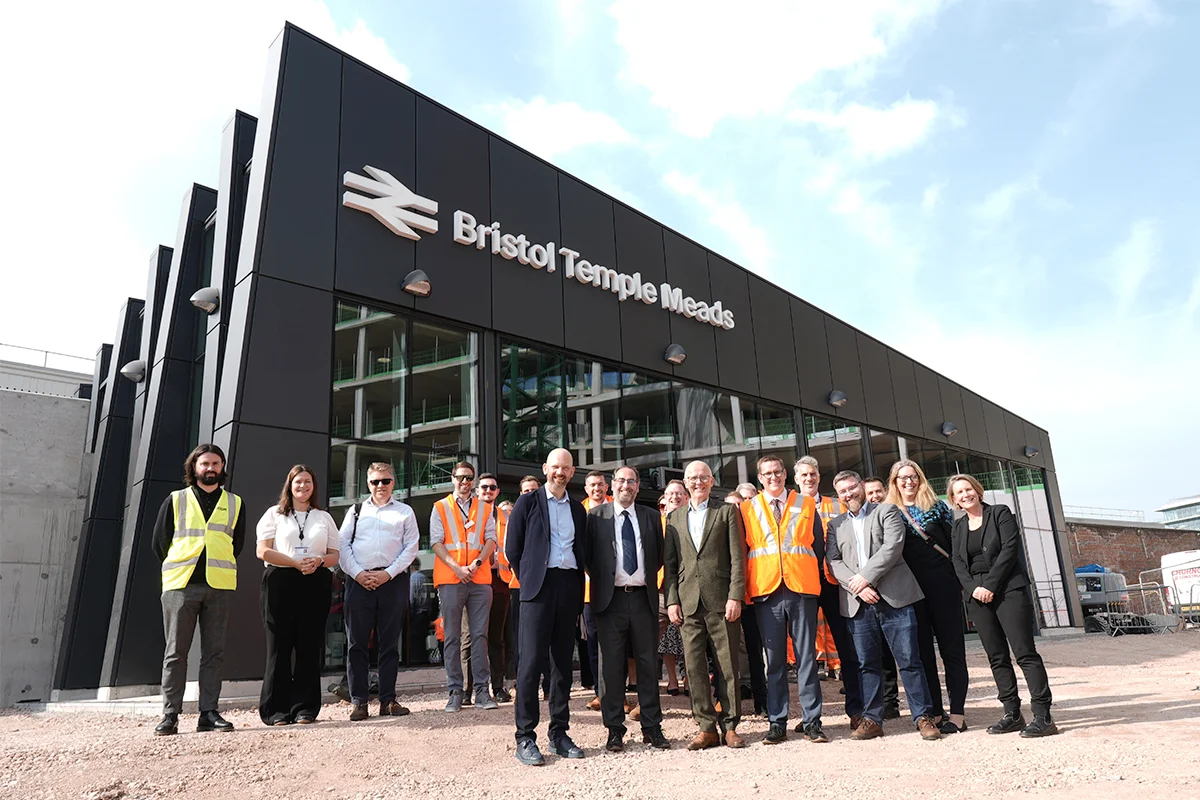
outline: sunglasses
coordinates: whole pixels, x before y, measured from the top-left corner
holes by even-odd
[[[392,478],[381,478],[381,479],[368,480],[369,485],[374,486],[385,486],[390,485],[394,482]]]
[[[474,480],[474,475],[468,474],[461,474],[457,475],[452,475],[453,480],[461,482],[468,482]]]
[[[498,485],[482,485],[482,484],[478,487],[480,491],[498,491]]]

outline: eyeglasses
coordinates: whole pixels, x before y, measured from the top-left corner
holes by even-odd
[[[383,486],[392,485],[394,478],[382,478],[380,479],[374,479],[368,481],[369,485],[374,487],[379,486]]]
[[[474,480],[474,474],[459,474],[452,476],[453,480],[460,482],[469,482]]]
[[[896,483],[900,484],[903,483],[911,483],[915,484],[919,483],[919,476],[898,476],[896,479]]]
[[[478,487],[480,491],[498,491],[498,485],[484,485],[482,484]]]
[[[630,484],[635,485],[640,481],[636,478],[614,478],[613,481],[614,484]]]
[[[783,470],[775,470],[771,471],[759,472],[760,477],[773,477],[777,478],[784,477],[787,473]]]
[[[706,483],[713,480],[712,476],[704,475],[699,476],[689,476],[684,478],[684,481],[688,483]]]

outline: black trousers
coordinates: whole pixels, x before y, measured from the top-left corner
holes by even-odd
[[[503,688],[508,660],[508,651],[511,647],[508,635],[508,627],[510,596],[510,588],[499,576],[497,571],[493,570],[492,589],[492,602],[489,619],[488,640],[488,654],[493,692]]]
[[[849,716],[862,716],[864,709],[864,703],[858,674],[859,664],[853,638],[850,634],[840,610],[839,600],[840,586],[826,582],[822,570],[821,589],[819,604],[834,640],[841,663],[841,678],[845,692],[845,713]]]
[[[596,696],[599,696],[599,654],[598,637],[596,621],[591,609],[591,604],[588,602],[583,605],[582,618],[579,624],[583,627],[576,630],[576,641],[579,657],[581,684],[585,686],[592,686]]]
[[[368,648],[372,632],[376,634],[376,647],[378,655],[379,701],[384,703],[394,700],[399,660],[399,640],[403,622],[407,616],[409,601],[409,574],[404,572],[374,590],[368,590],[347,576],[343,606],[348,644],[348,680],[352,703],[365,704],[368,700]]]
[[[1034,642],[1035,616],[1027,588],[1022,587],[994,597],[992,603],[982,604],[973,598],[968,599],[968,611],[987,654],[998,692],[998,698],[1007,712],[1019,712],[1021,704],[1015,675],[1009,653],[1010,648],[1025,677],[1031,696],[1031,707],[1036,715],[1047,716],[1053,699],[1042,657],[1037,653]]]
[[[766,667],[764,655],[764,647],[755,612],[752,605],[748,605],[744,609],[741,617],[742,629],[745,640],[749,665],[749,677],[753,700],[756,710],[765,710],[767,706],[767,690]]]
[[[535,740],[540,713],[538,691],[541,675],[550,676],[549,710],[550,721],[548,735],[551,742],[565,735],[569,728],[569,694],[573,675],[572,660],[575,644],[576,623],[581,610],[579,599],[579,576],[576,570],[547,568],[542,588],[534,598],[521,597],[516,694],[514,708],[517,741]]]
[[[637,587],[632,593],[615,586],[612,600],[603,612],[593,614],[597,628],[597,643],[599,667],[599,692],[603,724],[611,730],[619,729],[622,734],[626,732],[624,706],[629,657],[634,660],[638,677],[638,699],[641,709],[641,726],[643,730],[658,729],[662,723],[662,714],[657,680],[651,678],[658,673],[657,659],[658,625],[657,609],[650,610],[645,587]]]
[[[926,598],[916,604],[919,651],[931,697],[934,717],[946,715],[934,645],[935,638],[945,671],[946,694],[949,700],[950,714],[960,715],[964,713],[969,680],[967,667],[964,632],[965,628],[961,601],[962,593],[958,580],[947,562],[945,570],[912,570]]]
[[[325,629],[331,601],[332,572],[321,567],[307,576],[297,569],[268,565],[264,571],[260,587],[260,607],[266,635],[266,662],[260,697],[260,717],[265,723],[280,713],[293,720],[301,714],[315,719],[322,706],[320,680],[325,648]]]
[[[511,635],[508,640],[512,645],[508,653],[509,662],[508,673],[513,679],[515,685],[520,646],[520,630],[521,616],[520,587],[509,589],[509,623]],[[550,685],[549,674],[542,674],[542,686],[545,696],[549,697]]]

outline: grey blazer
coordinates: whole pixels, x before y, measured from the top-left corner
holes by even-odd
[[[894,504],[883,503],[866,505],[867,517],[864,523],[868,557],[865,564],[859,564],[858,544],[853,523],[846,512],[830,521],[827,532],[826,558],[842,590],[839,597],[841,613],[847,618],[854,617],[862,603],[848,588],[855,574],[861,574],[889,605],[895,608],[909,606],[925,597],[909,567],[902,558],[906,531],[902,514]]]

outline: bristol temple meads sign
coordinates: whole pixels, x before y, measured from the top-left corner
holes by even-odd
[[[481,223],[471,213],[457,209],[453,216],[454,241],[462,245],[474,247],[547,273],[557,273],[561,261],[564,277],[614,294],[621,303],[630,299],[649,305],[661,302],[661,308],[727,331],[735,327],[733,311],[724,308],[720,300],[710,303],[683,294],[683,290],[664,282],[658,285],[643,281],[640,273],[627,274],[589,261],[573,249],[550,242],[530,242],[525,235],[503,232],[499,222]],[[435,235],[440,227],[436,218],[439,202],[416,194],[388,172],[368,165],[363,168],[368,177],[346,171],[343,181],[345,187],[352,190],[343,194],[343,205],[370,214],[396,235],[416,241],[421,239],[420,231]]]

